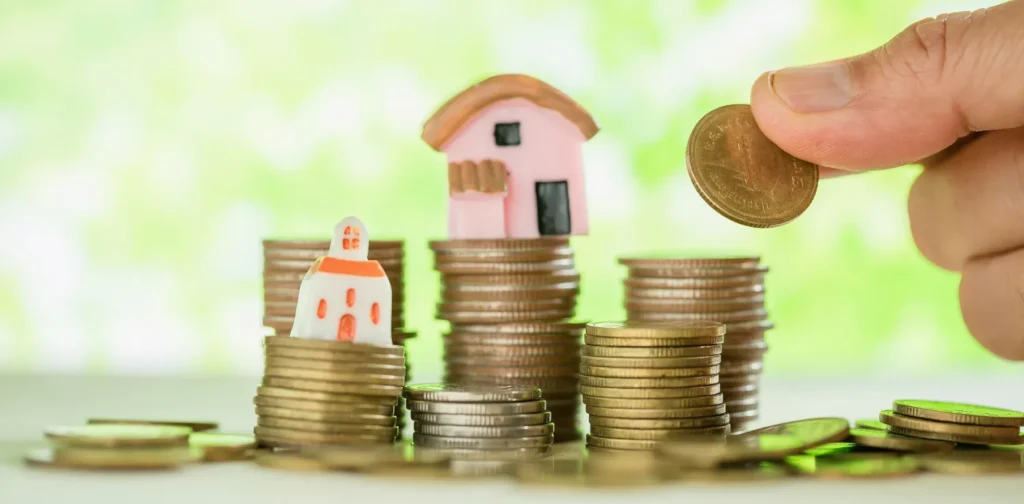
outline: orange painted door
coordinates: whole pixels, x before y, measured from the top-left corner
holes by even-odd
[[[337,341],[353,341],[356,334],[356,320],[354,316],[350,314],[344,314],[339,321],[337,336]]]

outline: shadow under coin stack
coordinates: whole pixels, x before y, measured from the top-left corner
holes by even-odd
[[[413,423],[413,442],[416,450],[443,451],[454,459],[487,460],[516,460],[531,459],[548,453],[554,440],[554,427],[540,389],[524,386],[436,384],[419,384],[406,387],[405,394]]]
[[[257,423],[254,432],[260,445],[274,447],[383,444],[393,443],[398,435],[394,409],[405,382],[404,349],[399,346],[384,347],[346,342],[269,335],[265,340],[265,365],[263,379],[255,397]]]
[[[277,335],[288,336],[292,328],[301,281],[315,260],[327,254],[330,244],[329,240],[268,240],[263,240],[264,258],[263,283],[264,293],[264,325],[274,330]],[[404,241],[370,240],[368,259],[378,261],[385,272],[392,287],[392,329],[397,331],[404,327]]]
[[[709,320],[727,324],[720,371],[720,383],[730,417],[733,432],[741,431],[758,418],[760,376],[763,369],[763,356],[766,351],[765,332],[773,327],[764,308],[764,278],[768,268],[760,263],[760,257],[738,257],[732,258],[647,259],[639,258],[623,258],[618,261],[629,268],[629,277],[625,280],[627,319],[633,321],[668,322]]]
[[[657,326],[616,322],[587,324],[580,373],[580,389],[589,419],[590,432],[587,436],[587,446],[601,450],[651,450],[662,440],[689,434],[710,435],[730,433],[729,418],[719,386],[719,364],[725,325],[713,322],[684,322]]]
[[[442,301],[439,305],[437,317],[451,322],[451,330],[445,337],[446,380],[453,383],[493,385],[498,384],[518,385],[541,388],[556,427],[555,441],[579,440],[578,418],[579,408],[578,382],[579,350],[582,324],[567,322],[574,314],[579,288],[579,273],[574,267],[574,256],[567,237],[544,237],[535,239],[455,240],[431,242],[436,268],[442,276]]]

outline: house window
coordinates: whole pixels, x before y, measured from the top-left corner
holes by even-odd
[[[494,133],[495,143],[498,146],[517,146],[521,144],[520,129],[520,122],[514,122],[512,123],[495,123]]]

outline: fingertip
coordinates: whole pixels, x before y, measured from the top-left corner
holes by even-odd
[[[1015,252],[989,258],[981,258],[969,261],[964,269],[959,291],[960,304],[965,324],[970,332],[981,345],[996,355],[1009,360],[1024,360],[1024,333],[1020,329],[1024,324],[1024,285],[1017,285],[1024,280],[1024,248]]]

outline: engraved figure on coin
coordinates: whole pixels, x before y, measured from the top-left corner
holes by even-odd
[[[369,236],[364,224],[356,217],[347,217],[335,226],[334,233],[327,255],[317,259],[307,272],[300,286],[294,323],[291,333],[292,337],[346,341],[379,345],[391,345],[391,317],[381,317],[381,313],[390,313],[392,300],[391,287],[383,269],[377,261],[368,260]]]

